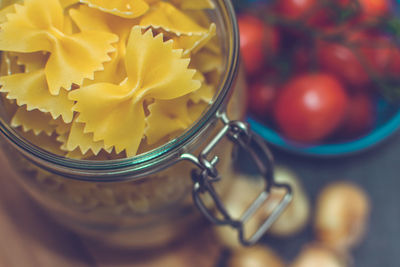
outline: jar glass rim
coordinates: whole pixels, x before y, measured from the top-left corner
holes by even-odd
[[[159,161],[168,158],[169,154],[173,153],[178,149],[188,143],[191,139],[198,131],[206,126],[208,122],[214,118],[216,113],[226,98],[235,79],[238,70],[239,58],[239,38],[238,27],[233,6],[230,0],[216,0],[218,12],[220,13],[224,22],[229,37],[227,41],[227,57],[226,68],[220,82],[221,87],[217,89],[217,94],[211,105],[209,105],[200,118],[187,130],[179,136],[159,147],[153,150],[140,154],[135,157],[111,160],[81,160],[69,158],[52,153],[34,145],[17,133],[4,119],[0,118],[0,131],[5,138],[12,143],[13,146],[26,157],[32,160],[37,164],[44,166],[51,164],[53,170],[53,167],[60,169],[66,168],[78,171],[88,171],[90,177],[90,171],[101,171],[100,172],[122,169],[129,167],[130,171],[137,169],[144,169],[156,164],[155,160]],[[99,173],[95,173],[98,178]]]

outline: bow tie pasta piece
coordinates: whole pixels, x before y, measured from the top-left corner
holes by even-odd
[[[201,110],[195,109],[195,115],[191,114],[194,109],[190,107],[201,102],[209,104],[215,93],[215,87],[206,83],[206,78],[199,72],[197,72],[193,78],[201,82],[201,87],[197,90],[185,96],[172,100],[166,101],[158,100],[148,106],[150,114],[146,118],[146,124],[145,133],[147,144],[151,146],[157,143],[162,139],[168,136],[171,137],[186,129],[196,121],[205,109],[207,105],[196,105],[204,109]]]
[[[213,52],[208,49],[202,49],[201,51],[197,53],[192,56],[191,66],[192,66],[197,69],[203,73],[208,73],[218,69],[218,71],[222,70],[222,59],[221,55]]]
[[[52,36],[56,39],[62,35],[63,23],[64,18],[62,8],[58,1],[59,0],[28,0],[22,5],[18,4],[14,5],[16,13],[7,14],[7,22],[1,25],[1,50],[21,52],[34,52],[44,50],[51,50]]]
[[[42,149],[50,152],[57,155],[65,155],[66,153],[60,149],[60,143],[56,140],[54,136],[49,136],[43,133],[36,135],[31,131],[27,132],[21,132],[22,137],[23,137],[31,143]]]
[[[189,108],[194,104],[198,104],[199,102],[210,103],[215,93],[215,87],[206,83],[206,78],[198,71],[193,78],[201,82],[201,87],[197,90],[183,97],[174,100],[166,101],[159,100],[154,102],[148,107],[150,115],[146,117],[146,124],[145,135],[147,138],[147,144],[151,145],[155,144],[167,136],[171,137],[180,132],[186,129],[196,121],[201,113],[205,110],[206,106],[202,105],[200,106],[204,109],[199,112],[195,112],[196,115],[190,114],[193,109]]]
[[[66,90],[70,90],[72,84],[80,85],[83,83],[83,79],[93,79],[95,71],[99,71],[104,70],[103,63],[111,60],[107,53],[115,51],[114,47],[109,45],[117,40],[116,36],[103,32],[88,32],[90,31],[76,34],[68,41],[64,41],[67,46],[70,44],[70,49],[59,49],[56,53],[51,55],[47,64],[46,65],[46,73],[47,81],[49,85],[49,89],[52,94],[57,94],[61,88],[65,88]]]
[[[2,23],[6,21],[7,19],[7,14],[10,13],[14,13],[15,11],[15,9],[14,4],[24,2],[21,0],[0,0],[0,23]]]
[[[198,103],[194,103],[188,107],[188,112],[192,121],[196,121],[199,117],[200,118],[203,113],[206,109],[209,103],[203,102],[202,101]]]
[[[207,31],[207,29],[202,27],[199,25],[189,17],[169,3],[163,2],[159,2],[147,13],[143,16],[140,22],[140,26],[145,28],[150,27],[156,29],[160,28],[168,32],[172,32],[178,36],[182,35],[182,34],[191,36],[194,35],[204,35]]]
[[[194,78],[198,80],[202,83],[201,87],[197,90],[193,92],[188,95],[190,100],[194,103],[198,103],[202,101],[206,103],[210,103],[212,100],[216,92],[215,87],[215,86],[208,84],[207,83],[205,78],[204,75],[197,71]]]
[[[88,5],[89,7],[101,10],[102,11],[108,13],[125,18],[135,18],[140,16],[146,13],[149,9],[149,5],[143,0],[113,0],[115,1],[107,0],[80,0],[80,2]]]
[[[85,123],[85,132],[93,132],[95,141],[99,141],[103,140],[107,146],[115,146],[118,152],[125,150],[129,150],[130,154],[135,154],[143,136],[144,120],[144,112],[142,103],[134,103],[134,100],[129,99],[128,93],[123,93],[127,89],[116,85],[105,83],[99,83],[84,87],[70,93],[70,98],[76,100],[77,104],[74,106],[74,110],[80,112],[77,121]]]
[[[85,123],[85,132],[93,132],[95,141],[104,140],[105,147],[115,147],[117,153],[125,150],[128,156],[135,156],[143,137],[145,126],[145,113],[143,105],[146,99],[167,100],[178,98],[198,89],[201,85],[199,81],[192,79],[196,71],[188,68],[190,60],[182,58],[182,50],[173,50],[172,41],[164,42],[162,33],[153,37],[152,30],[148,30],[143,34],[140,26],[134,26],[132,30],[128,41],[125,64],[128,78],[119,85],[108,83],[99,83],[80,88],[69,93],[69,97],[76,102],[74,110],[80,113],[76,121]]]
[[[114,151],[110,151],[100,150],[99,154],[95,154],[91,151],[93,150],[89,150],[84,154],[82,154],[81,150],[78,148],[73,151],[69,152],[67,152],[66,157],[69,158],[77,159],[92,160],[104,160],[102,161],[120,159],[126,157],[122,154],[124,153],[119,154],[115,154]]]
[[[186,96],[180,98],[172,100],[165,101],[161,100],[156,101],[149,106],[150,115],[146,118],[146,122],[145,135],[147,138],[147,145],[153,145],[161,139],[167,136],[170,136],[175,133],[181,131],[185,129],[191,125],[192,121],[188,113],[187,105],[189,98]]]
[[[48,123],[51,121],[51,117],[49,114],[41,112],[37,110],[29,111],[23,107],[19,107],[13,117],[11,121],[11,126],[15,128],[21,127],[24,132],[33,131],[34,135],[39,135],[40,133],[44,133],[50,136],[55,130],[55,126]]]
[[[111,59],[110,61],[104,64],[104,70],[96,72],[93,81],[85,81],[84,86],[95,83],[104,82],[109,82],[117,84],[124,80],[126,77],[124,62],[126,51],[126,44],[131,28],[138,22],[135,20],[130,20],[108,14],[95,9],[92,9],[86,6],[82,6],[78,9],[74,9],[70,10],[70,15],[74,21],[82,31],[95,30],[116,33],[119,37],[119,41],[114,45],[117,50],[110,55]]]
[[[66,141],[66,138],[62,139],[67,135],[71,128],[71,123],[66,123],[62,120],[60,119],[56,119],[58,120],[53,120],[49,123],[55,127],[55,132],[57,136],[58,134],[57,140],[59,136],[60,140],[59,141],[63,143]],[[62,137],[60,137],[60,136],[64,136]]]
[[[207,53],[211,53],[215,55],[221,55],[221,45],[218,38],[212,38],[204,47],[205,50],[209,52]]]
[[[186,56],[192,54],[190,53],[195,53],[206,45],[216,34],[216,25],[212,22],[208,31],[201,35],[196,35],[188,36],[182,35],[175,38],[174,39],[174,43],[176,48],[180,48],[184,49],[183,56]]]
[[[60,147],[63,151],[67,152],[66,156],[69,157],[70,156],[77,159],[78,158],[82,159],[91,157],[92,156],[97,156],[100,150],[104,148],[104,142],[93,142],[93,134],[89,133],[84,133],[84,125],[75,121],[72,123],[67,124],[60,120],[56,120],[49,123],[55,126],[55,131],[57,135],[57,141],[61,143]],[[111,153],[112,148],[108,148],[110,149],[104,150],[108,152],[106,153]]]
[[[69,132],[59,135],[57,135],[56,139],[60,144],[61,142],[60,149],[65,152],[67,152],[68,151],[65,146],[66,141],[67,143],[68,138],[68,134]],[[70,127],[70,123],[69,126]],[[68,129],[70,130],[70,128]]]
[[[73,113],[72,109],[74,102],[68,99],[67,90],[61,89],[58,95],[51,95],[48,89],[44,68],[38,70],[26,73],[21,73],[0,77],[0,85],[1,87],[0,92],[7,93],[7,99],[16,99],[18,106],[26,105],[28,110],[32,110],[37,109],[43,112],[49,112],[54,119],[57,119],[60,115],[65,122],[71,122],[73,117]]]
[[[85,80],[82,86],[87,86],[91,84],[103,82],[107,82],[111,83],[118,84],[125,80],[127,76],[124,63],[125,56],[126,46],[125,42],[120,41],[116,46],[116,52],[111,54],[111,61],[104,63],[104,70],[96,72],[93,80]]]
[[[196,21],[197,24],[205,28],[209,28],[210,24],[212,23],[209,16],[207,14],[204,10],[184,10],[184,14],[189,17],[193,20]]]
[[[215,6],[212,0],[171,0],[171,2],[183,9],[196,10],[209,9],[213,9],[216,7]]]
[[[77,25],[81,31],[101,31],[108,32],[116,34],[120,37],[126,37],[129,35],[131,28],[139,23],[139,19],[127,19],[119,17],[106,13],[100,11],[96,9],[90,8],[82,4],[79,8],[70,10],[69,13],[73,20]]]
[[[69,131],[61,135],[57,140],[63,143],[61,149],[68,152],[72,152],[78,149],[82,155],[86,155],[89,153],[96,155],[103,149],[109,153],[112,151],[112,147],[107,149],[105,147],[103,141],[99,141],[95,142],[93,140],[93,133],[84,133],[84,124],[75,121],[69,125]]]
[[[6,15],[8,21],[0,25],[1,29],[0,34],[0,50],[27,53],[41,51],[46,51],[51,53],[45,67],[46,78],[49,88],[50,93],[54,95],[58,94],[61,87],[69,91],[73,84],[81,85],[84,78],[93,79],[94,72],[103,69],[103,63],[110,60],[108,53],[113,52],[114,48],[111,44],[116,42],[119,38],[115,35],[110,33],[97,31],[87,31],[74,34],[68,34],[64,32],[64,19],[63,10],[58,0],[26,0],[23,6],[19,5],[15,5],[16,13]]]
[[[85,153],[86,154],[82,154],[81,150],[78,148],[73,151],[69,152],[67,152],[66,157],[69,158],[80,160],[85,159],[85,160],[91,158],[95,156],[90,150]]]

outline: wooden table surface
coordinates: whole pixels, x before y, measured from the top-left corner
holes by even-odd
[[[23,192],[15,182],[15,177],[7,163],[4,155],[0,153],[0,247],[0,267],[63,267],[98,266],[102,267],[113,266],[117,267],[136,266],[164,267],[169,266],[177,267],[184,266],[203,267],[214,266],[216,260],[219,256],[220,249],[209,229],[188,238],[183,242],[173,245],[165,249],[146,253],[137,253],[130,251],[120,251],[101,248],[68,230],[54,222]]]

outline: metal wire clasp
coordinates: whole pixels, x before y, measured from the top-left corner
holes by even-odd
[[[273,158],[269,149],[263,140],[258,136],[251,132],[248,125],[241,121],[230,121],[225,112],[218,116],[223,121],[224,126],[197,157],[191,154],[186,153],[182,155],[180,159],[189,160],[197,165],[199,169],[194,169],[191,173],[194,184],[192,192],[194,203],[203,214],[213,223],[219,225],[229,225],[238,231],[239,239],[242,244],[247,246],[256,243],[264,234],[276,220],[290,202],[292,198],[292,192],[290,186],[283,184],[278,184],[274,182],[273,175]],[[224,204],[215,189],[213,184],[221,179],[216,166],[219,160],[218,156],[211,157],[211,160],[208,159],[212,151],[223,138],[227,138],[247,151],[254,161],[266,181],[266,187],[264,191],[260,193],[256,199],[242,215],[239,219],[232,218],[226,209]],[[284,188],[286,192],[283,198],[275,209],[265,220],[254,234],[250,238],[246,239],[244,231],[244,224],[268,201],[272,187]],[[215,205],[216,213],[208,209],[201,197],[207,192],[211,197]]]

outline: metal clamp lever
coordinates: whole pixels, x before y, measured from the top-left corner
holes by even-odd
[[[256,243],[264,234],[276,220],[286,207],[292,201],[292,191],[289,185],[275,183],[273,177],[273,158],[269,149],[263,140],[258,136],[252,133],[246,123],[239,121],[230,121],[227,117],[225,113],[219,115],[224,125],[221,130],[211,141],[197,157],[188,153],[181,155],[181,159],[191,161],[200,168],[192,170],[192,178],[194,183],[192,192],[194,203],[210,222],[219,225],[229,225],[238,231],[240,242],[246,246]],[[219,159],[216,155],[210,160],[207,159],[210,154],[217,144],[226,137],[247,151],[255,162],[260,172],[266,181],[266,187],[239,219],[233,219],[228,212],[216,191],[213,184],[221,179],[216,166]],[[271,189],[274,188],[284,188],[286,192],[284,196],[272,213],[270,214],[255,233],[247,240],[244,232],[244,225],[269,199]],[[207,193],[210,195],[220,216],[215,215],[212,211],[208,209],[201,197],[201,196]],[[255,151],[259,150],[263,155],[264,159]]]

